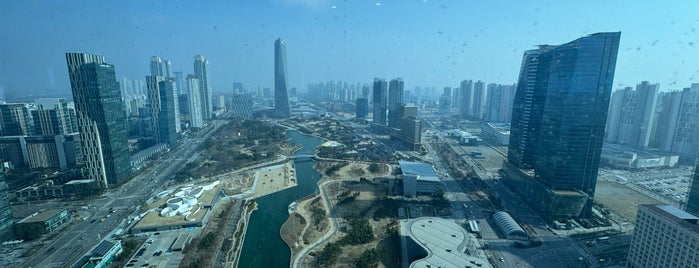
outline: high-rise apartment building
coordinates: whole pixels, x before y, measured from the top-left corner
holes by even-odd
[[[202,116],[204,120],[210,120],[213,115],[212,98],[212,94],[209,82],[208,69],[208,61],[204,57],[200,55],[196,55],[194,58],[194,74],[197,78],[199,83],[198,87],[201,94],[199,95],[202,112]],[[192,97],[190,95],[190,100]]]
[[[356,101],[356,119],[362,120],[367,118],[369,107],[368,100],[367,98],[357,98]]]
[[[388,86],[387,82],[383,79],[379,78],[375,78],[373,85],[373,123],[377,125],[384,126],[387,124],[388,94]]]
[[[0,136],[7,136],[30,135],[34,135],[34,127],[30,112],[26,104],[20,103],[14,104],[0,104]]]
[[[461,116],[465,118],[470,117],[473,113],[473,81],[469,80],[462,81],[458,90],[459,106],[458,105]]]
[[[34,101],[36,109],[31,111],[34,126],[37,135],[51,135],[66,134],[78,132],[75,119],[75,111],[68,107],[68,103],[66,99],[62,98],[41,98]]]
[[[80,135],[81,151],[86,173],[89,178],[99,182],[105,187],[117,186],[128,180],[131,175],[130,155],[128,149],[127,134],[125,126],[124,109],[120,94],[120,89],[115,76],[114,66],[106,63],[103,56],[83,53],[67,53],[66,56],[68,68]]]
[[[620,90],[614,92],[611,97],[607,128],[607,141],[638,148],[645,148],[649,146],[651,139],[651,135],[655,126],[655,114],[659,88],[659,84],[650,84],[646,80],[637,85],[635,91],[630,87]]]
[[[190,123],[190,127],[200,128],[203,126],[204,116],[203,114],[204,110],[202,107],[203,105],[201,96],[204,95],[202,91],[199,87],[201,84],[198,79],[196,75],[187,75],[188,94],[189,114]]]
[[[632,268],[661,267],[699,267],[699,218],[670,205],[639,205],[633,234],[629,248],[627,260],[627,267]]]
[[[388,126],[392,128],[400,128],[400,126],[402,121],[401,108],[404,104],[403,96],[404,94],[404,83],[401,78],[397,78],[389,81],[388,100]]]
[[[486,90],[485,83],[479,80],[473,84],[472,105],[472,112],[469,116],[473,119],[477,120],[481,120],[484,116],[485,104],[484,102],[486,97]]]
[[[512,107],[515,90],[515,86],[511,85],[488,84],[487,88],[485,113],[484,117],[486,122],[493,123],[508,123],[511,121]]]
[[[582,192],[587,195],[585,204],[581,207],[580,216],[590,217],[597,176],[618,49],[620,33],[596,33],[558,46],[546,45],[525,52],[514,102],[507,163],[521,170],[534,169],[535,179],[548,189],[539,192],[548,192],[550,198],[543,196],[534,197],[542,200],[529,200],[552,217],[571,217],[578,205],[566,204],[565,212],[561,212],[563,204],[551,205],[557,197],[563,198],[567,193]],[[560,196],[556,196],[556,191],[568,191]],[[533,197],[532,193],[521,193],[526,196]],[[519,187],[523,191],[526,187]]]
[[[275,67],[274,71],[275,81],[275,89],[274,93],[275,107],[274,105],[275,112],[275,116],[279,118],[288,118],[291,116],[288,92],[288,84],[286,60],[286,42],[280,38],[275,41],[274,51]]]

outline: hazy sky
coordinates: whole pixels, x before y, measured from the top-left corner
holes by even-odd
[[[661,84],[661,90],[680,89],[699,79],[699,1],[674,1],[669,6],[663,1],[462,1],[410,0],[382,1],[266,0],[230,1],[1,1],[0,7],[0,98],[44,93],[49,90],[68,93],[69,85],[64,52],[86,52],[104,55],[108,62],[115,65],[118,78],[143,79],[149,72],[149,58],[156,54],[172,61],[174,70],[192,74],[193,55],[200,54],[209,59],[211,83],[214,91],[230,90],[234,81],[242,81],[246,88],[273,87],[273,42],[278,36],[286,40],[290,85],[304,92],[308,83],[324,81],[370,82],[375,77],[403,77],[407,90],[417,86],[455,86],[463,79],[479,79],[487,82],[512,83],[517,79],[523,51],[540,44],[561,44],[594,32],[622,31],[614,88],[647,80]]]

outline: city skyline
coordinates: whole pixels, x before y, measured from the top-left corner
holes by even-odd
[[[210,10],[211,6],[197,6],[132,3],[71,6],[70,2],[59,7],[66,15],[59,17],[46,14],[56,10],[50,2],[29,9],[6,2],[0,14],[3,19],[11,21],[19,16],[28,23],[0,32],[7,40],[15,40],[0,55],[0,91],[0,98],[11,98],[19,92],[44,93],[48,92],[69,93],[69,84],[61,64],[61,55],[66,51],[84,51],[103,55],[120,67],[116,77],[139,78],[149,72],[149,66],[142,61],[153,55],[160,55],[172,61],[172,71],[187,71],[190,54],[206,55],[211,61],[212,91],[225,91],[236,80],[250,86],[271,87],[274,78],[268,73],[272,60],[262,47],[280,35],[293,47],[289,59],[289,86],[305,91],[307,83],[325,80],[370,81],[372,77],[405,77],[407,89],[416,86],[452,86],[464,79],[477,78],[487,82],[507,84],[515,81],[522,52],[545,40],[554,44],[596,31],[622,31],[625,35],[621,42],[618,71],[614,87],[632,86],[643,80],[659,83],[661,91],[677,90],[699,80],[698,69],[690,64],[699,60],[694,32],[699,23],[685,11],[698,3],[688,2],[684,5],[664,6],[672,16],[655,16],[659,4],[629,5],[622,3],[606,4],[598,2],[573,4],[553,3],[545,5],[512,3],[523,10],[520,14],[500,13],[496,4],[437,3],[400,3],[382,0],[380,7],[371,3],[351,4],[334,1],[318,1],[316,5],[306,5],[299,1],[262,1],[235,5],[236,16],[219,16],[226,19],[178,21],[179,17],[192,9]],[[464,8],[483,11],[474,13],[475,20],[483,23],[466,24],[457,16]],[[81,20],[71,19],[87,10],[111,10],[97,17],[81,16]],[[274,19],[256,18],[249,11],[265,11]],[[592,15],[569,16],[560,10],[578,10]],[[156,40],[174,45],[168,47],[148,45]],[[28,72],[35,68],[40,58],[43,66],[37,72]],[[57,31],[42,31],[47,23]],[[386,17],[399,17],[395,22],[385,21]],[[27,79],[26,72],[40,79]],[[127,21],[120,20],[123,14],[130,15]],[[341,61],[343,67],[329,68]],[[512,20],[524,22],[511,25]],[[224,12],[224,6],[214,12]]]

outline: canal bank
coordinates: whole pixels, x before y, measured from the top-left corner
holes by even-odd
[[[315,162],[312,158],[303,157],[295,160],[296,177],[298,181],[298,186],[256,199],[257,209],[250,217],[238,267],[289,267],[290,249],[280,236],[279,231],[284,222],[288,219],[288,204],[317,191],[317,182],[322,176],[313,169]],[[293,154],[296,155],[312,155],[316,147],[321,144],[323,140],[319,138],[302,134],[294,129],[287,132],[292,142],[303,146]]]

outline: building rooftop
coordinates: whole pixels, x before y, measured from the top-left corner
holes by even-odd
[[[47,210],[33,214],[19,221],[18,223],[19,223],[42,222],[52,217],[57,214],[62,212],[66,210],[64,209],[47,209]]]
[[[398,161],[399,165],[401,169],[402,174],[405,176],[417,176],[417,180],[428,181],[436,181],[436,182],[440,181],[432,165],[425,163],[405,161]]]
[[[657,205],[656,207],[666,212],[679,219],[685,220],[692,220],[696,221],[699,220],[699,218],[671,205]]]
[[[472,247],[478,247],[477,244],[469,243],[476,238],[465,232],[465,230],[457,224],[451,221],[444,219],[432,217],[424,217],[412,221],[408,228],[408,235],[426,250],[428,253],[427,257],[414,261],[409,267],[480,267],[485,268],[492,267],[487,260],[474,256],[468,255],[463,252],[469,252],[476,251],[476,248],[466,248],[470,245]]]
[[[510,134],[510,130],[511,124],[509,123],[488,123],[488,127],[489,126],[493,129],[503,134]]]

